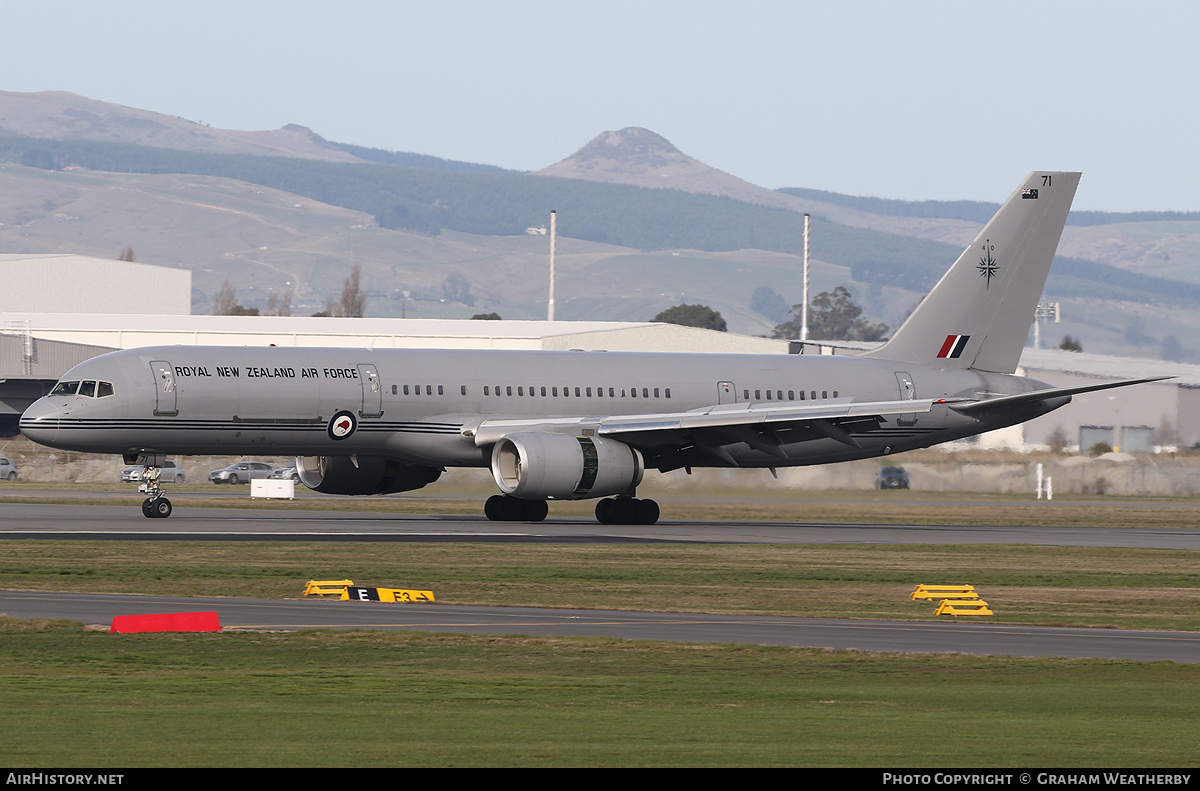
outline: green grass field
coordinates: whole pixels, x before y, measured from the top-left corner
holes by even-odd
[[[0,701],[7,722],[0,760],[10,766],[138,767],[143,766],[763,766],[966,767],[1195,766],[1199,736],[1200,665],[1047,659],[1038,660],[936,655],[891,655],[730,645],[368,632],[237,633],[198,635],[109,635],[68,624],[0,620]]]

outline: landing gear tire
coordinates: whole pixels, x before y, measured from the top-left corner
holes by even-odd
[[[653,525],[658,521],[660,514],[660,509],[656,501],[648,499],[640,499],[628,497],[619,497],[601,500],[597,504],[595,512],[597,520],[603,524],[630,525],[636,524],[643,525]]]
[[[173,510],[173,506],[167,498],[163,497],[153,499],[147,498],[142,505],[142,513],[148,518],[166,518],[170,516]]]
[[[527,500],[501,495],[493,495],[486,500],[484,510],[487,518],[492,521],[520,521],[539,522],[544,520],[548,513],[548,503],[543,500]]]

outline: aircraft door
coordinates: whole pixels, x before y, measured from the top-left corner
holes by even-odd
[[[177,398],[177,392],[172,365],[167,361],[151,361],[150,364],[155,384],[156,400],[153,414],[157,416],[173,416],[178,415]]]
[[[360,417],[379,417],[383,414],[382,405],[382,386],[375,364],[358,364],[359,377],[362,388],[362,409],[360,413]]]
[[[894,372],[899,386],[900,396],[900,400],[910,401],[916,399],[915,386],[913,380],[910,374],[906,372]],[[897,416],[897,424],[903,426],[910,426],[915,425],[917,421],[915,413],[906,413]]]
[[[728,404],[737,402],[736,391],[734,383],[726,381],[722,381],[718,383],[718,404]]]

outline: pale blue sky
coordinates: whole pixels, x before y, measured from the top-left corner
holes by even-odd
[[[800,186],[891,198],[1003,200],[1030,169],[1084,170],[1076,208],[1110,210],[1200,210],[1200,4],[1179,2],[853,2],[573,0],[289,2],[6,2],[4,45],[0,50],[0,90],[60,90],[236,129],[273,129],[292,122],[308,126],[330,140],[533,170],[568,156],[601,131],[633,126],[647,127],[707,164],[766,187]]]

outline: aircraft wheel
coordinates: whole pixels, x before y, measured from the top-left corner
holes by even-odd
[[[154,515],[151,510],[152,501],[148,497],[142,504],[142,512],[145,517],[150,518],[154,518]]]
[[[636,523],[642,525],[653,525],[658,521],[660,514],[660,509],[656,501],[649,499],[635,500],[635,507]]]
[[[611,500],[610,512],[611,524],[626,525],[636,524],[636,507],[638,502],[635,498],[625,497],[619,497]]]
[[[502,505],[504,498],[500,495],[493,495],[486,500],[484,509],[485,515],[490,521],[503,521],[501,514]]]
[[[602,499],[597,504],[595,510],[596,517],[599,522],[606,525],[613,524],[612,513],[612,508],[613,500],[609,499]]]
[[[548,503],[544,500],[530,500],[524,502],[524,519],[531,522],[541,522],[548,516]]]
[[[161,497],[151,502],[150,510],[152,518],[166,518],[170,516],[173,509],[172,505],[166,497]]]

